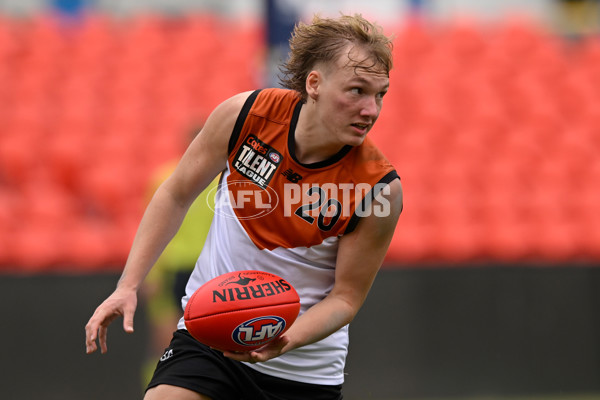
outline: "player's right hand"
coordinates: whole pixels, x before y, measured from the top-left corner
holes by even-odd
[[[85,327],[86,337],[86,354],[94,353],[97,349],[96,339],[98,339],[102,355],[107,352],[107,329],[111,322],[119,316],[123,316],[123,328],[125,332],[130,333],[134,332],[133,323],[133,319],[137,303],[137,294],[135,290],[122,289],[117,288],[95,311]]]

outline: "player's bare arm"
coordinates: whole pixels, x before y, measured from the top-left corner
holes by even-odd
[[[392,238],[403,204],[402,188],[400,180],[396,179],[389,184],[389,193],[379,193],[372,206],[390,210],[385,216],[378,216],[373,212],[367,217],[363,217],[353,232],[340,238],[336,268],[335,283],[331,293],[320,302],[301,315],[286,333],[259,350],[244,354],[226,352],[225,356],[242,361],[261,362],[278,356],[288,351],[323,339],[352,321],[364,302],[382,263]]]
[[[179,228],[191,204],[201,192],[226,166],[228,142],[238,115],[249,93],[242,93],[224,102],[216,108],[207,120],[202,130],[192,142],[180,161],[173,174],[157,189],[144,214],[135,237],[123,272],[116,289],[95,311],[86,326],[86,352],[91,353],[97,350],[97,338],[103,354],[107,351],[107,327],[117,318],[123,316],[123,329],[129,333],[133,332],[133,318],[137,303],[137,292],[141,283],[162,252]]]

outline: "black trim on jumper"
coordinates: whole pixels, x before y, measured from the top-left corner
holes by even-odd
[[[342,159],[354,146],[348,145],[344,146],[340,151],[331,157],[325,160],[313,163],[306,164],[302,163],[296,158],[295,149],[295,134],[300,112],[303,104],[300,100],[297,104],[294,110],[290,123],[290,127],[288,137],[288,150],[293,160],[303,167],[311,169],[316,169],[325,167],[334,164]]]
[[[262,89],[253,91],[250,95],[246,100],[238,116],[231,135],[228,145],[228,154],[231,154],[235,147],[237,143],[242,129],[249,112],[253,105],[258,95]]]
[[[366,210],[371,206],[373,201],[378,194],[383,189],[384,185],[378,185],[382,183],[385,184],[389,184],[395,179],[401,179],[394,169],[387,174],[372,188],[370,192],[366,194],[362,200],[360,205],[356,209],[349,222],[343,234],[347,234],[353,231],[356,227],[361,217],[357,215],[357,210]],[[373,189],[377,189],[376,191]]]

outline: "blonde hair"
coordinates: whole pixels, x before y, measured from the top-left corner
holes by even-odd
[[[283,87],[298,91],[305,102],[307,98],[307,94],[305,85],[307,76],[317,64],[334,62],[340,55],[342,50],[350,43],[360,46],[369,50],[373,65],[367,68],[376,68],[381,69],[388,75],[393,66],[392,55],[392,39],[384,35],[381,27],[368,21],[359,14],[353,15],[343,15],[338,18],[322,18],[316,14],[310,24],[300,23],[296,24],[289,43],[290,47],[289,59],[280,68],[281,73],[280,82]]]

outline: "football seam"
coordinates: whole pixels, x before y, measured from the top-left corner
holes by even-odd
[[[189,320],[188,321],[197,319],[202,318],[216,316],[228,314],[243,311],[255,310],[267,307],[288,305],[299,304],[299,302],[288,302],[286,303],[281,303],[274,305],[270,305],[262,307],[252,307],[234,310],[229,311],[225,311],[217,313],[200,316],[199,317],[189,318],[186,317],[185,320]]]

